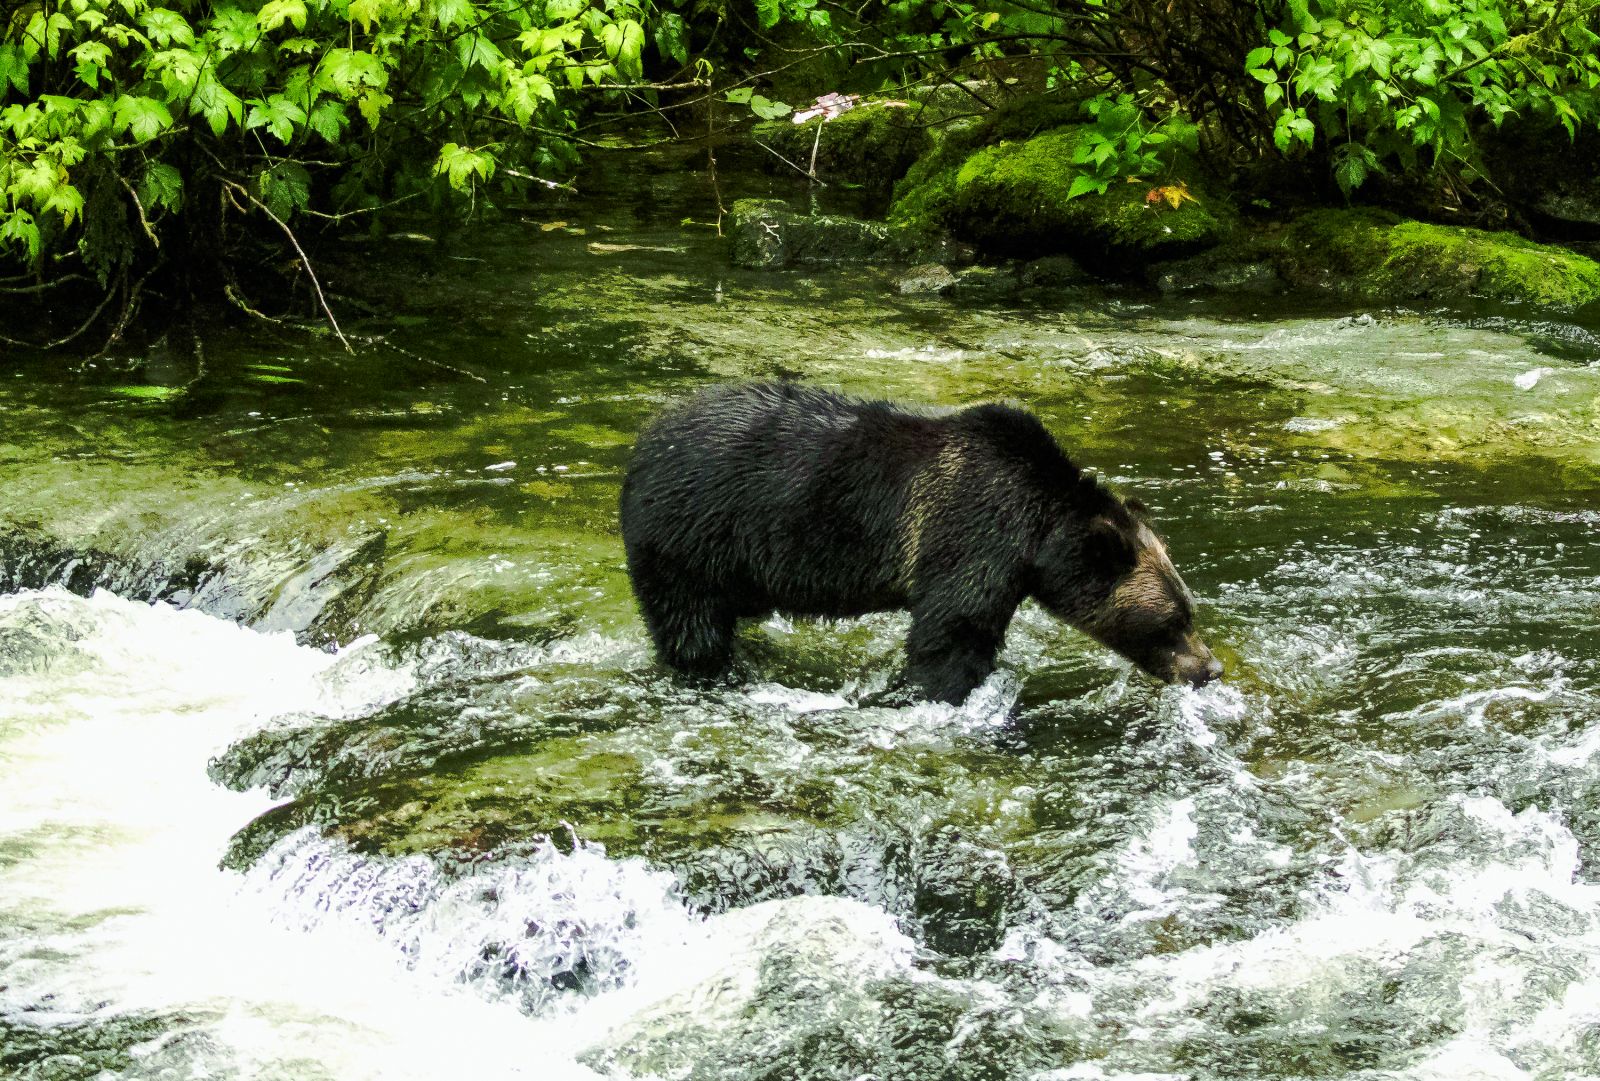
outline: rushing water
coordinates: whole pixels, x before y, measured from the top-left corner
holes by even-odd
[[[412,290],[357,357],[256,330],[212,338],[202,394],[155,406],[123,387],[186,381],[185,361],[155,350],[138,373],[15,364],[0,393],[0,1076],[24,1078],[837,1078],[1077,1081],[1267,1078],[1563,1080],[1600,1075],[1600,344],[1585,328],[1502,313],[1439,314],[1151,306],[1135,294],[1052,294],[984,308],[895,295],[876,272],[750,274],[728,270],[711,238],[612,215],[514,223],[441,252],[382,246],[365,283]],[[628,593],[614,514],[621,468],[640,420],[672,396],[708,381],[789,373],[842,389],[954,404],[1008,395],[1037,409],[1073,452],[1154,507],[1230,677],[1201,691],[1158,687],[1029,605],[1018,614],[996,675],[961,708],[862,706],[895,670],[905,618],[750,626],[732,684],[693,691],[654,668]]]

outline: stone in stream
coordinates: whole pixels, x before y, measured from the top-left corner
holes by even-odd
[[[1028,597],[1162,680],[1200,685],[1221,676],[1221,667],[1194,629],[1194,603],[1141,505],[1115,495],[1070,460],[1036,417],[1012,405],[986,404],[941,413],[849,398],[790,383],[713,387],[656,417],[642,432],[624,478],[621,523],[631,582],[661,661],[687,675],[713,678],[728,669],[736,620],[773,613],[840,618],[907,608],[913,614],[901,687],[917,696],[958,705],[995,670],[996,655],[1018,605]]]
[[[970,250],[941,236],[885,223],[837,215],[804,215],[795,212],[782,200],[738,199],[732,207],[731,235],[733,243],[732,260],[736,266],[754,269],[778,269],[790,266],[821,266],[971,261]]]
[[[903,295],[934,293],[943,293],[956,284],[956,276],[946,267],[938,263],[929,263],[912,267],[896,279],[895,284],[897,291]]]

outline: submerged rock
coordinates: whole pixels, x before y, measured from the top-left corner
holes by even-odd
[[[1030,288],[1060,288],[1088,284],[1094,281],[1094,277],[1073,258],[1063,255],[1053,255],[1034,260],[1024,265],[1020,275],[1021,284]]]
[[[1004,299],[1015,295],[1019,290],[1021,282],[1014,268],[1006,266],[976,266],[964,269],[957,275],[952,287],[949,291],[950,295],[970,300],[988,301]]]
[[[792,211],[784,201],[751,199],[736,201],[732,209],[733,264],[754,269],[778,269],[789,266],[823,267],[856,264],[888,264],[914,262],[964,262],[970,257],[962,246],[937,236],[885,222],[869,221],[838,215],[803,215]]]
[[[714,917],[707,925],[707,939],[670,978],[639,988],[639,1006],[584,1056],[589,1065],[626,1076],[721,1077],[730,1066],[760,1064],[771,1068],[787,1056],[832,1045],[832,1056],[855,1058],[882,1042],[883,1010],[871,993],[873,983],[908,973],[916,947],[887,914],[859,902],[834,897],[806,896],[762,903]]]
[[[1168,296],[1201,293],[1268,295],[1284,291],[1288,285],[1270,260],[1235,257],[1227,253],[1209,252],[1193,258],[1156,266],[1151,271],[1152,282],[1161,293]]]

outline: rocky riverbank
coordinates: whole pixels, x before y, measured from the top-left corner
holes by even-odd
[[[1374,207],[1300,205],[1280,208],[1261,198],[1247,202],[1191,155],[1174,147],[1161,177],[1113,182],[1102,191],[1076,192],[1073,184],[1092,167],[1081,159],[1092,132],[1068,107],[1034,101],[978,116],[943,121],[919,105],[869,102],[834,118],[759,124],[750,137],[771,153],[773,168],[807,171],[818,181],[864,193],[870,218],[805,212],[787,200],[741,199],[732,206],[733,262],[746,268],[823,267],[856,264],[901,265],[911,269],[897,281],[901,291],[1000,295],[1088,282],[1131,283],[1169,295],[1293,293],[1359,302],[1381,301],[1448,307],[1484,302],[1572,314],[1600,303],[1600,264],[1574,247],[1537,242],[1517,233],[1422,221]]]

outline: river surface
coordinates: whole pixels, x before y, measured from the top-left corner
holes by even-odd
[[[200,385],[179,347],[74,372],[61,361],[8,360],[0,377],[0,1072],[6,1078],[592,1078],[1163,1081],[1299,1078],[1563,1081],[1600,1075],[1600,346],[1591,329],[1514,312],[1445,313],[1159,303],[1134,292],[1046,293],[988,306],[896,295],[881,272],[733,272],[709,231],[612,210],[590,221],[577,209],[505,222],[443,247],[404,238],[352,249],[398,312],[345,326],[371,340],[355,354],[265,327],[211,333]],[[863,706],[896,670],[906,618],[749,625],[729,685],[691,690],[655,667],[628,590],[615,512],[622,467],[642,419],[677,395],[713,381],[787,375],[854,392],[955,405],[1006,396],[1034,408],[1075,456],[1153,507],[1229,677],[1200,691],[1160,687],[1030,605],[1018,612],[997,672],[962,708]]]

